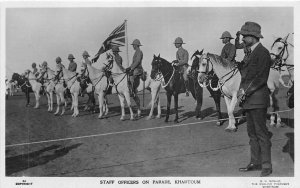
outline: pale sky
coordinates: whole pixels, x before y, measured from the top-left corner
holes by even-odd
[[[262,28],[262,34],[264,37],[261,41],[264,46],[270,49],[272,43],[276,37],[283,37],[290,33],[294,33],[294,19],[292,7],[251,7],[247,8],[239,7],[179,7],[169,8],[163,7],[125,8],[103,8],[99,7],[95,8],[10,8],[6,9],[6,75],[10,79],[13,72],[21,73],[30,68],[33,61],[40,65],[45,59],[48,63],[49,67],[54,69],[55,65],[55,58],[59,55],[62,59],[62,63],[67,66],[69,62],[67,59],[68,54],[72,53],[75,57],[79,67],[82,61],[82,51],[87,50],[92,57],[96,54],[102,43],[114,29],[126,19],[128,20],[127,31],[129,44],[137,37],[143,45],[140,49],[144,52],[143,67],[148,73],[151,69],[151,62],[154,54],[160,55],[170,61],[175,60],[176,49],[173,43],[176,37],[181,36],[185,43],[183,47],[188,50],[190,56],[198,49],[200,50],[204,48],[206,52],[220,54],[223,46],[220,36],[225,30],[229,31],[234,38],[236,33],[246,21],[253,21],[259,23]],[[129,61],[131,65],[132,57],[134,52],[132,46],[128,45]],[[123,47],[120,54],[126,62],[126,48]],[[241,59],[244,51],[238,50],[237,60]],[[96,68],[102,62],[101,57],[97,63]],[[234,39],[230,42],[234,43]]]

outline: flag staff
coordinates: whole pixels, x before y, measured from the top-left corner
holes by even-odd
[[[127,34],[128,36],[127,29],[127,20],[125,19],[124,23],[125,21],[125,35],[126,45],[126,49],[127,63],[126,67],[129,67],[129,61],[128,46],[128,38]]]

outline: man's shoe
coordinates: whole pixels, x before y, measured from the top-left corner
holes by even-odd
[[[270,168],[263,168],[260,176],[263,177],[269,176],[272,172],[272,169]]]
[[[244,172],[251,171],[255,171],[263,169],[261,168],[263,167],[259,164],[255,164],[251,163],[247,165],[247,166],[243,168],[239,168],[239,171]]]

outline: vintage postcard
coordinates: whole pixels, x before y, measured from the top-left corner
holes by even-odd
[[[1,188],[30,187],[34,188],[55,187],[65,188],[76,187],[207,187],[291,188],[299,187],[299,170],[297,166],[297,139],[294,125],[297,121],[294,97],[294,61],[299,60],[299,55],[293,56],[297,50],[299,25],[299,2],[246,1],[211,2],[195,1],[151,1],[39,2],[26,2],[1,2],[1,141]]]

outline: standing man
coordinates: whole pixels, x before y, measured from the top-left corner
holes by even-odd
[[[138,102],[139,103],[139,99],[137,95],[137,88],[140,82],[139,81],[139,80],[143,73],[142,61],[143,57],[143,53],[140,49],[140,46],[142,46],[139,40],[140,39],[136,39],[132,42],[131,46],[132,45],[135,52],[133,56],[132,63],[130,67],[126,68],[126,72],[130,72],[130,84],[131,94]],[[139,106],[139,104],[137,105]]]
[[[70,61],[68,69],[69,70],[72,72],[76,72],[77,67],[77,63],[73,60],[75,59],[73,55],[71,54],[68,55],[68,60]]]
[[[238,98],[240,102],[240,106],[245,110],[247,121],[247,130],[250,141],[250,147],[251,157],[250,162],[246,167],[238,169],[243,172],[258,170],[262,170],[261,175],[262,177],[270,175],[272,173],[271,154],[271,141],[272,133],[268,131],[266,124],[267,114],[267,109],[269,105],[269,92],[267,84],[271,63],[269,52],[259,41],[262,38],[260,25],[254,22],[246,22],[242,27],[240,32],[243,37],[243,41],[246,47],[250,49],[251,51],[247,60],[241,67],[241,80],[240,89],[238,93]]]
[[[235,44],[234,46],[230,41],[232,39],[231,35],[228,31],[224,31],[220,39],[222,39],[223,44],[225,44],[221,52],[221,57],[231,62],[235,60],[236,52]]]
[[[188,78],[187,74],[189,54],[188,54],[187,50],[185,50],[181,45],[186,43],[183,43],[183,39],[181,37],[177,37],[175,40],[174,44],[177,49],[178,49],[176,53],[176,60],[173,61],[174,65],[179,67],[180,72],[183,74],[184,83],[186,91],[186,96],[189,96],[188,82]]]

